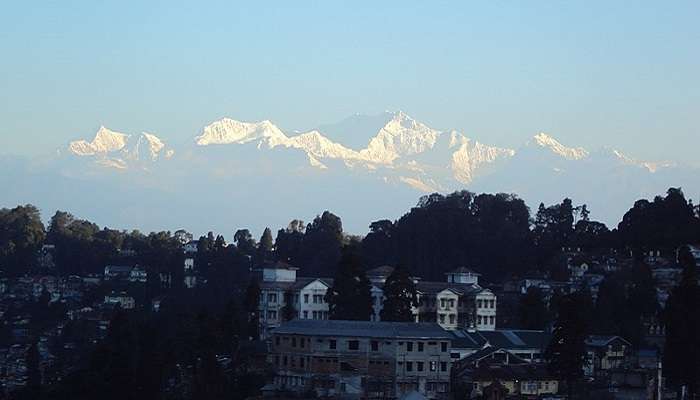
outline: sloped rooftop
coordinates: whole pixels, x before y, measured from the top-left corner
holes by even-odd
[[[297,319],[285,323],[273,330],[273,334],[292,334],[322,336],[351,337],[403,338],[426,339],[452,339],[452,335],[437,324],[433,323],[395,322],[354,321],[334,320],[311,320]]]

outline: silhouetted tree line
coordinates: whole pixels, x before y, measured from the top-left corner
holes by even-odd
[[[266,261],[284,261],[301,268],[300,274],[310,276],[334,276],[343,248],[361,240],[359,253],[366,268],[384,265],[402,265],[412,274],[428,279],[443,279],[445,272],[458,266],[469,266],[481,272],[486,280],[497,281],[535,269],[557,276],[562,266],[562,248],[578,248],[589,253],[622,250],[638,254],[654,249],[669,255],[683,244],[700,241],[700,221],[697,207],[676,188],[670,188],[664,196],[657,196],[653,201],[638,200],[624,216],[618,226],[611,230],[601,222],[590,220],[586,205],[575,206],[568,197],[558,204],[547,206],[541,203],[533,216],[522,199],[510,194],[475,194],[464,190],[447,195],[435,194],[423,196],[415,207],[396,221],[381,220],[370,223],[368,235],[361,239],[352,238],[343,232],[341,219],[327,210],[308,224],[295,219],[285,228],[278,231],[273,243],[271,230],[266,229],[258,242],[246,228],[235,231],[232,244],[227,244],[222,236],[211,233],[200,238],[196,265],[200,271],[216,270],[218,265],[234,265],[237,273],[245,272]],[[33,205],[0,210],[0,269],[9,276],[25,273],[35,266],[35,255],[44,243],[56,245],[55,261],[60,274],[100,273],[106,264],[119,262],[124,250],[134,250],[136,255],[132,260],[157,272],[179,273],[182,255],[181,244],[188,234],[184,231],[143,234],[137,231],[127,232],[108,229],[58,210],[46,229],[43,225],[38,211]]]
[[[401,321],[411,319],[407,311],[415,302],[415,288],[408,276],[418,275],[428,279],[444,279],[444,272],[463,265],[479,270],[487,280],[496,281],[534,269],[557,276],[566,248],[580,248],[588,253],[623,251],[636,257],[633,268],[606,278],[594,305],[587,287],[572,295],[555,295],[545,307],[541,292],[528,292],[521,301],[522,324],[534,329],[553,323],[555,336],[566,337],[547,352],[550,363],[561,371],[561,377],[574,385],[580,377],[576,366],[580,359],[581,337],[589,332],[620,334],[638,345],[641,320],[658,312],[650,269],[640,261],[643,253],[654,249],[670,255],[680,246],[700,240],[700,220],[697,207],[678,189],[670,188],[664,197],[637,201],[613,230],[591,219],[586,205],[574,206],[570,198],[551,206],[540,204],[534,217],[521,198],[507,194],[474,194],[463,190],[449,195],[434,194],[422,197],[416,206],[396,221],[382,220],[370,223],[370,232],[361,240],[344,234],[340,218],[327,211],[307,224],[295,219],[273,239],[268,228],[257,242],[247,228],[235,231],[232,244],[211,232],[199,238],[195,266],[203,281],[197,289],[185,290],[182,285],[184,256],[181,246],[193,236],[184,231],[145,234],[107,229],[58,211],[45,229],[38,210],[30,205],[0,210],[0,268],[7,277],[42,270],[35,257],[43,244],[55,245],[54,261],[59,275],[101,273],[107,263],[130,262],[144,266],[149,271],[148,298],[164,295],[160,313],[117,313],[107,336],[82,363],[82,367],[56,386],[28,389],[30,398],[221,398],[226,393],[251,394],[265,382],[259,371],[249,371],[251,339],[258,336],[257,307],[260,289],[250,272],[265,262],[283,261],[300,267],[303,275],[335,277],[334,285],[328,293],[331,318],[368,320],[372,312],[370,286],[364,270],[385,264],[398,266],[390,278],[383,319]],[[696,392],[700,357],[681,357],[685,354],[700,354],[695,339],[700,331],[700,298],[693,272],[686,266],[683,283],[673,292],[663,316],[670,332],[666,355],[671,380]],[[48,316],[53,313],[39,302],[36,312]],[[171,287],[163,287],[160,275],[170,275]],[[79,327],[67,327],[79,339]],[[230,364],[222,362],[221,354],[233,360]]]

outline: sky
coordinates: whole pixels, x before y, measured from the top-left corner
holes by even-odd
[[[100,124],[124,133],[152,132],[173,143],[189,141],[208,123],[225,116],[242,120],[269,119],[286,130],[305,130],[358,113],[376,114],[386,110],[401,110],[432,127],[440,129],[456,128],[488,144],[515,147],[542,130],[568,144],[594,148],[601,146],[617,147],[638,158],[698,163],[700,112],[700,1],[463,2],[385,1],[152,2],[130,1],[59,1],[6,2],[0,15],[0,154],[35,156],[50,152],[71,140],[92,137]]]

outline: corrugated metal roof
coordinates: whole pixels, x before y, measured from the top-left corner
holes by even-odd
[[[354,337],[406,338],[443,339],[453,339],[452,335],[437,324],[433,323],[398,322],[347,321],[335,320],[311,320],[297,319],[285,323],[273,330],[272,334],[293,334],[323,336]]]
[[[521,349],[545,349],[552,335],[543,331],[513,330],[477,331],[471,332],[464,330],[452,331],[454,338],[452,348],[480,349],[487,343],[494,347],[512,350]]]

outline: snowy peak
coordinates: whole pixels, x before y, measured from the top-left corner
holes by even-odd
[[[293,147],[301,149],[307,152],[311,156],[315,158],[328,158],[351,159],[360,159],[359,153],[346,147],[341,144],[332,141],[319,132],[314,130],[289,138],[287,143],[284,144],[289,147]]]
[[[174,155],[174,150],[170,149],[160,138],[153,134],[144,132],[136,137],[110,130],[102,126],[97,132],[92,141],[80,140],[69,143],[68,148],[69,153],[82,158],[94,158],[97,164],[106,167],[118,169],[127,169],[131,165],[136,163],[153,162],[162,157],[168,159]]]
[[[81,156],[87,156],[118,151],[125,147],[129,138],[129,135],[110,130],[101,125],[93,140],[90,142],[83,140],[74,141],[69,144],[69,149],[73,154]]]
[[[269,147],[273,147],[279,144],[285,143],[288,139],[280,129],[268,120],[252,123],[239,121],[228,118],[224,118],[214,122],[204,128],[202,133],[195,138],[196,144],[202,146],[228,144],[241,144],[257,140],[266,142]]]
[[[451,147],[458,145],[457,150],[451,155],[451,166],[455,179],[460,182],[466,184],[470,183],[476,178],[478,173],[484,168],[499,161],[509,159],[515,155],[515,150],[485,145],[477,141],[473,142],[462,135],[457,136],[453,133],[450,138],[450,143]]]
[[[131,153],[132,158],[138,160],[142,159],[142,157],[147,157],[153,161],[157,160],[162,155],[166,158],[171,158],[174,154],[174,150],[170,149],[167,149],[165,144],[161,139],[154,135],[146,132],[142,132],[137,141]]]
[[[663,168],[673,167],[675,163],[667,162],[655,162],[643,161],[630,157],[618,150],[614,149],[606,149],[611,155],[621,163],[625,165],[631,165],[639,167],[646,169],[649,173],[654,173],[658,171]]]
[[[399,110],[394,116],[370,141],[366,149],[361,150],[360,154],[365,158],[378,163],[390,164],[396,159],[405,156],[421,153],[432,148],[436,142],[440,132],[429,127],[417,121]]]
[[[589,156],[589,152],[586,150],[580,147],[573,148],[565,146],[552,137],[544,133],[539,133],[533,137],[535,144],[541,147],[546,148],[564,158],[571,160],[578,160],[583,159]]]

